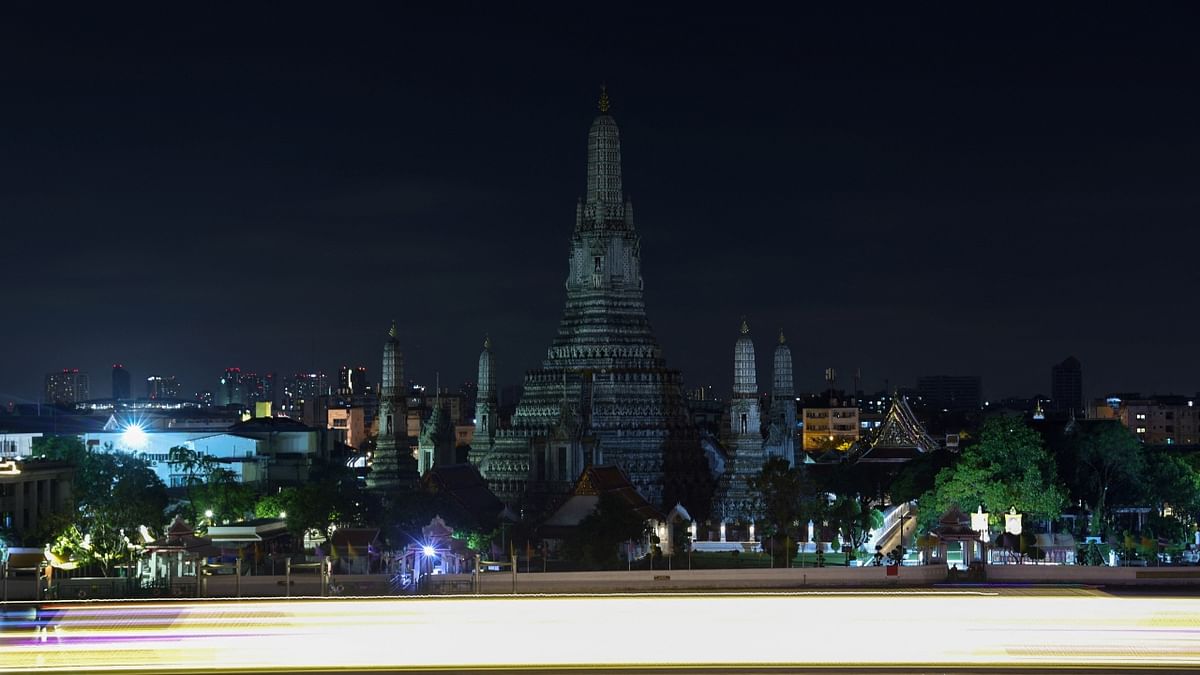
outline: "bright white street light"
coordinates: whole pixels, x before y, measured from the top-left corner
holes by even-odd
[[[211,509],[207,509],[204,513],[205,517],[209,519],[213,518],[214,514],[214,513]]]
[[[282,519],[286,519],[287,515],[286,511],[280,511],[279,515],[278,517]]]
[[[435,550],[433,546],[428,545],[423,546],[423,551],[424,555],[429,556],[435,556]]]

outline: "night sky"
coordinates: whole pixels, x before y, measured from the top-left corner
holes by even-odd
[[[601,81],[607,83],[622,136],[625,186],[642,236],[647,308],[666,357],[689,382],[729,390],[739,316],[747,315],[758,345],[760,387],[769,386],[769,358],[780,326],[791,338],[799,390],[819,390],[827,366],[848,376],[861,367],[865,387],[911,386],[921,374],[981,374],[987,397],[1048,392],[1050,366],[1073,353],[1083,362],[1086,393],[1198,391],[1196,261],[1200,243],[1200,50],[1195,17],[1131,4],[1120,10],[952,6],[931,14],[700,14],[694,5],[648,10],[607,3],[447,6],[443,15],[387,6],[280,4],[261,9],[158,4],[127,11],[96,4],[50,11],[0,10],[0,273],[6,310],[0,337],[0,398],[37,401],[47,372],[69,366],[91,371],[93,396],[108,396],[110,363],[126,363],[142,396],[147,374],[178,374],[186,393],[213,388],[224,366],[280,373],[364,363],[376,379],[387,325],[397,317],[409,378],[451,385],[472,378],[484,332],[492,334],[502,386],[539,363],[558,326],[576,198],[583,193],[587,134]]]

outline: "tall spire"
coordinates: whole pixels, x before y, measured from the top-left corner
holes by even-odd
[[[494,359],[490,337],[485,335],[484,344],[479,356],[478,365],[477,388],[475,406],[475,436],[471,445],[474,463],[483,456],[482,454],[491,448],[498,422],[498,401],[496,387]]]
[[[774,352],[772,399],[778,399],[794,406],[790,402],[793,395],[793,368],[791,350],[781,329],[779,336],[779,343]]]
[[[756,365],[754,345],[749,335],[749,328],[745,318],[743,316],[740,332],[740,336],[735,345],[734,397],[756,397],[758,392],[756,379]]]
[[[415,481],[415,463],[407,446],[407,433],[405,423],[407,412],[403,386],[404,380],[403,357],[397,336],[396,323],[393,319],[383,351],[382,376],[378,415],[379,427],[371,470],[367,478],[367,487],[384,491],[412,486]]]
[[[589,131],[588,146],[587,189],[585,201],[585,211],[594,218],[595,222],[602,223],[607,219],[619,219],[623,217],[623,201],[621,170],[621,158],[619,132],[615,121],[608,112],[610,105],[606,88],[602,88],[599,104],[600,113],[595,119]]]

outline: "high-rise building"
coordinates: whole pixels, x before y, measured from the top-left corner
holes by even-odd
[[[60,372],[47,374],[45,378],[45,402],[58,405],[70,405],[90,399],[90,386],[88,374],[76,368],[65,368]]]
[[[242,400],[247,406],[259,402],[274,402],[275,376],[273,372],[262,375],[252,372],[241,373],[240,386],[242,393]]]
[[[1117,419],[1147,445],[1200,445],[1200,396],[1161,395],[1151,396],[1142,396],[1138,394],[1115,394],[1097,402],[1092,411],[1092,416],[1102,419]]]
[[[712,492],[711,473],[696,430],[690,423],[680,371],[669,369],[646,316],[641,269],[641,239],[634,225],[633,205],[623,197],[619,132],[603,92],[599,112],[588,133],[586,195],[576,205],[575,224],[570,243],[565,307],[557,333],[540,368],[527,371],[521,400],[512,417],[511,428],[497,430],[493,445],[475,460],[494,492],[506,502],[536,512],[547,510],[560,495],[567,494],[588,464],[610,464],[619,467],[648,502],[669,507],[679,502],[691,505],[707,504]]]
[[[366,366],[351,367],[347,365],[343,365],[339,370],[338,379],[338,387],[337,391],[338,395],[345,397],[349,397],[361,395],[368,390],[367,371]]]
[[[178,399],[181,395],[181,387],[175,376],[168,376],[152,375],[147,378],[147,398],[154,400],[169,399]]]
[[[811,453],[835,450],[844,452],[850,449],[860,436],[860,410],[854,402],[831,397],[821,402],[825,405],[806,405],[802,411],[802,441],[804,450]]]
[[[124,368],[122,364],[113,364],[111,373],[112,385],[112,398],[115,400],[125,400],[131,398],[131,377],[129,372]]]
[[[246,401],[242,383],[242,376],[241,369],[237,367],[230,367],[225,370],[219,381],[219,385],[216,394],[216,402],[217,406],[240,405],[245,405]]]
[[[1085,411],[1081,363],[1073,356],[1051,367],[1051,395],[1050,408],[1056,411],[1083,416]]]
[[[917,393],[922,405],[930,409],[960,412],[973,412],[982,409],[982,395],[981,376],[960,376],[936,375],[919,377],[917,383]]]

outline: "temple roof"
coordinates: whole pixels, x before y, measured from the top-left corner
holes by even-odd
[[[480,524],[494,526],[501,518],[512,520],[511,513],[507,513],[503,502],[491,491],[475,466],[468,463],[462,464],[436,465],[425,474],[422,481],[427,490],[446,494]]]
[[[561,536],[569,528],[575,527],[594,511],[601,495],[606,494],[616,497],[625,507],[648,520],[665,521],[665,515],[649,503],[639,494],[619,467],[590,465],[586,468],[577,482],[573,494],[545,523],[539,530],[543,536]]]
[[[897,395],[892,398],[892,404],[878,433],[867,449],[859,456],[858,461],[875,462],[900,462],[910,460],[921,454],[937,449],[939,445],[927,432],[910,408],[903,396]]]

